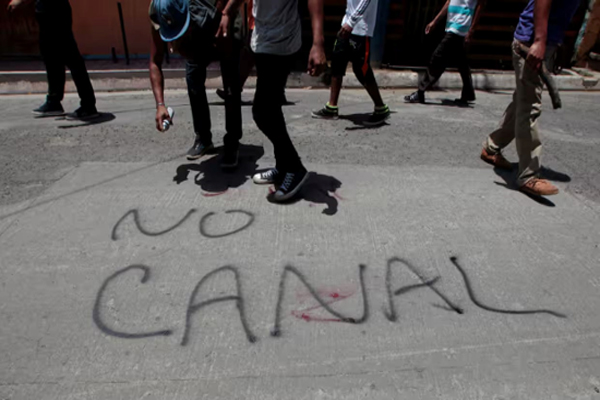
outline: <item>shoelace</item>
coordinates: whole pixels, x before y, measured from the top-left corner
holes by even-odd
[[[273,179],[278,173],[279,172],[275,169],[271,169],[263,173],[263,178],[266,179]]]
[[[292,182],[294,178],[294,174],[292,173],[287,173],[281,186],[279,187],[285,191],[287,191]]]

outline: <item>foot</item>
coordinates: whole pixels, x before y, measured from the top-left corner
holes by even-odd
[[[391,113],[388,106],[386,105],[376,109],[372,115],[364,122],[364,125],[370,127],[380,126],[384,124],[386,120],[390,117]]]
[[[528,181],[524,184],[519,187],[519,190],[525,193],[537,196],[544,196],[555,195],[559,193],[559,189],[548,181],[544,179],[537,178],[533,178]]]
[[[231,147],[226,147],[223,156],[221,160],[221,168],[227,170],[234,169],[238,166],[239,150],[239,146],[229,146]]]
[[[35,114],[42,116],[59,116],[65,114],[64,110],[61,104],[59,103],[50,102],[46,101],[43,105],[31,111]]]
[[[307,171],[303,167],[302,170],[294,172],[288,172],[283,175],[283,179],[281,184],[278,189],[274,194],[272,199],[276,202],[283,202],[288,200],[295,196],[298,193],[302,186],[306,181],[309,175]]]
[[[418,91],[416,91],[409,95],[404,97],[405,102],[410,103],[421,103],[421,104],[425,103],[425,99],[424,92]]]
[[[455,99],[454,102],[455,105],[461,107],[468,107],[470,106],[470,102],[466,101],[462,99]]]
[[[229,97],[228,93],[223,89],[218,89],[217,88],[216,93],[223,101],[227,101]],[[241,105],[246,106],[251,105],[254,103],[251,101],[247,101],[241,100]]]
[[[276,168],[272,168],[263,172],[255,174],[253,177],[253,182],[256,184],[269,184],[276,183],[278,179],[280,174]]]
[[[312,112],[311,114],[313,118],[317,119],[336,120],[339,118],[339,112],[338,107],[333,107],[331,106],[327,103],[323,108]]]
[[[72,113],[67,115],[66,119],[74,121],[87,121],[98,117],[99,114],[95,106],[90,107],[81,107]]]
[[[481,154],[481,159],[485,162],[497,168],[509,171],[513,169],[512,164],[504,157],[500,151],[494,153],[483,146]]]
[[[475,96],[461,96],[461,98],[455,99],[455,102],[461,104],[466,104],[470,103],[475,102],[476,99]]]
[[[217,88],[216,93],[221,99],[225,101],[226,100],[228,96],[227,92],[223,89],[218,89]]]
[[[188,151],[186,156],[188,160],[196,160],[214,150],[214,147],[212,143],[204,144],[197,138],[192,147]]]

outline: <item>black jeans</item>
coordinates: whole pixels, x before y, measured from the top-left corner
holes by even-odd
[[[255,53],[257,76],[257,84],[253,107],[253,117],[258,127],[273,144],[276,162],[276,167],[281,173],[296,171],[303,169],[301,161],[288,133],[282,107],[281,99],[284,94],[287,79],[294,61],[294,56],[285,56]]]
[[[214,35],[208,31],[193,35],[194,50],[187,59],[186,68],[186,80],[192,113],[194,130],[198,140],[205,145],[212,144],[211,119],[205,84],[207,75],[207,68],[213,58],[214,50]],[[236,39],[228,39],[227,42],[220,43],[217,51],[220,62],[221,73],[224,87],[229,94],[225,101],[225,122],[226,134],[224,138],[224,147],[237,146],[242,135],[241,86],[239,70],[239,65],[241,42]]]
[[[83,58],[80,53],[72,31],[72,15],[70,5],[55,11],[36,13],[36,17],[40,28],[40,38],[39,43],[42,57],[46,67],[48,84],[48,90],[47,101],[60,103],[63,99],[65,86],[65,66],[69,68],[80,98],[82,107],[94,107],[96,102],[93,88],[90,81]]]
[[[426,91],[430,89],[439,79],[450,63],[454,63],[458,68],[463,84],[461,99],[470,100],[474,100],[475,96],[472,79],[467,57],[465,46],[465,38],[456,34],[448,32],[435,50],[431,58],[430,63],[425,74],[419,82],[419,90]]]
[[[370,65],[370,37],[364,36],[352,35],[346,40],[339,38],[335,41],[331,63],[331,72],[333,77],[341,77],[345,76],[348,63],[351,62],[355,76],[360,83],[364,86],[376,83],[373,71]]]

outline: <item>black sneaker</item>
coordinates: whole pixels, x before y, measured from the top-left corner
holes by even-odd
[[[218,89],[217,88],[216,93],[223,101],[227,101],[229,97],[228,93],[223,89]],[[241,101],[241,105],[244,106],[250,106],[254,103],[251,101],[246,101],[242,99]]]
[[[231,146],[230,148],[226,147],[223,156],[221,160],[221,169],[233,169],[238,166],[239,150],[239,146]]]
[[[326,104],[322,109],[318,110],[312,112],[312,118],[319,119],[337,120],[339,117],[339,112],[338,107],[332,107],[328,105],[330,104]]]
[[[476,96],[475,92],[473,92],[468,94],[462,93],[460,99],[457,99],[457,101],[464,102],[469,102],[467,103],[475,102],[476,100]]]
[[[50,102],[46,101],[43,105],[31,111],[35,114],[41,116],[60,116],[65,114],[64,110],[61,104],[59,103]]]
[[[370,127],[374,127],[383,125],[387,119],[389,119],[391,113],[388,106],[386,104],[384,107],[375,110],[373,114],[365,121],[364,120],[364,125]]]
[[[260,173],[255,174],[252,179],[255,184],[269,184],[276,183],[280,175],[277,169],[276,168],[272,168],[267,170]]]
[[[278,189],[273,195],[272,200],[276,202],[283,202],[288,200],[295,196],[301,188],[308,178],[309,174],[303,167],[301,171],[293,172],[288,172],[283,175],[282,182]]]
[[[214,150],[214,144],[210,143],[206,145],[204,144],[197,138],[194,143],[194,144],[188,151],[186,156],[188,160],[196,160]]]
[[[473,95],[467,96],[461,96],[461,98],[455,99],[455,103],[460,106],[468,107],[470,103],[471,103],[475,102],[476,98],[474,94]]]
[[[77,121],[87,121],[99,117],[99,114],[96,107],[80,107],[74,112],[66,116],[66,120]]]
[[[216,93],[223,101],[227,100],[228,94],[224,89],[218,89],[217,88]]]
[[[425,99],[424,92],[418,91],[415,92],[405,97],[404,98],[405,102],[410,103],[421,103],[421,104],[425,103]]]
[[[457,107],[461,107],[466,108],[470,107],[470,102],[462,99],[456,99],[455,98],[454,103]]]

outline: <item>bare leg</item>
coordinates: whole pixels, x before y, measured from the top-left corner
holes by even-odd
[[[336,107],[338,103],[341,89],[343,81],[343,77],[342,76],[338,77],[333,76],[332,79],[331,83],[330,94],[329,105],[333,107]]]
[[[385,105],[381,96],[378,86],[376,82],[374,82],[364,85],[364,86],[373,101],[376,108],[384,107]]]

